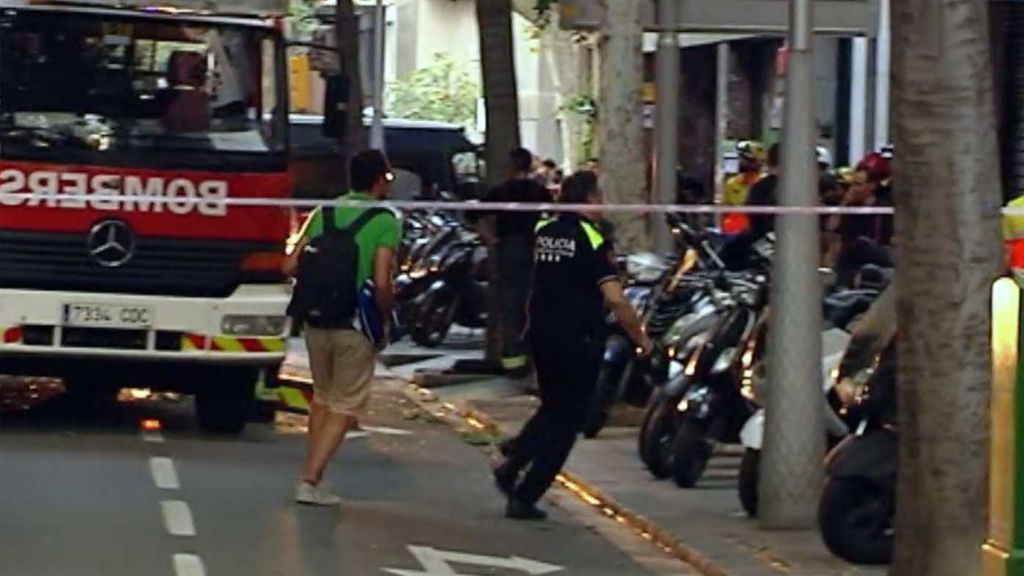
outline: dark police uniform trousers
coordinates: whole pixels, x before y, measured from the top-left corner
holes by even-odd
[[[610,257],[611,247],[594,223],[572,214],[539,223],[535,245],[535,267],[529,313],[529,346],[534,359],[541,405],[510,445],[504,471],[516,472],[530,466],[512,496],[525,503],[532,504],[539,500],[551,485],[567,460],[585,420],[587,407],[595,388],[604,346],[604,305],[600,287],[603,282],[618,279]]]

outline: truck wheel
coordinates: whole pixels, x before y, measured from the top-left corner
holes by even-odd
[[[258,370],[246,368],[229,371],[215,371],[210,375],[196,394],[196,414],[200,428],[205,432],[217,434],[238,435],[245,429],[254,400],[255,387],[259,374]]]

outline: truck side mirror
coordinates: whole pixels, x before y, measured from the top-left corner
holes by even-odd
[[[326,138],[340,139],[345,135],[348,123],[348,112],[351,88],[351,80],[347,74],[341,73],[329,75],[325,77],[326,86],[324,112],[323,133]]]

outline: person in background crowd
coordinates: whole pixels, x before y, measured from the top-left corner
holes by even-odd
[[[681,171],[677,171],[677,191],[675,203],[679,205],[698,205],[708,203],[712,200],[707,197],[706,190],[703,182],[686,174]],[[710,224],[710,220],[707,215],[692,213],[669,214],[669,222],[680,222],[695,230],[702,230]]]
[[[598,175],[600,168],[599,159],[595,157],[591,157],[586,162],[584,170],[587,171],[593,172]]]
[[[745,264],[749,249],[752,245],[774,230],[775,216],[768,214],[750,214],[748,218],[748,224],[747,229],[730,237],[723,248],[721,255],[723,261],[731,267],[741,267]],[[777,206],[777,193],[779,178],[780,144],[774,144],[768,150],[766,167],[768,172],[751,187],[746,202],[748,206]]]
[[[498,290],[501,306],[502,367],[510,376],[525,377],[530,374],[526,346],[522,338],[526,321],[526,306],[533,265],[533,252],[534,232],[539,216],[537,212],[502,212],[482,217],[479,228],[481,237],[496,255]],[[527,149],[519,148],[510,152],[510,175],[507,181],[488,192],[482,200],[489,202],[549,203],[554,200],[547,188],[531,177],[532,155]]]
[[[765,159],[765,153],[763,145],[756,141],[743,141],[737,144],[737,151],[739,158],[739,173],[729,178],[725,183],[722,199],[722,204],[728,206],[746,206],[751,187],[762,177],[762,166]],[[725,213],[722,219],[722,231],[728,235],[740,234],[748,230],[750,225],[750,218],[744,213]]]
[[[505,459],[494,469],[495,484],[507,498],[506,518],[522,520],[544,520],[548,515],[535,505],[549,488],[569,456],[583,423],[599,371],[606,334],[606,305],[645,356],[651,352],[652,344],[624,292],[612,259],[613,248],[594,223],[600,216],[601,193],[596,175],[591,172],[582,172],[569,177],[563,184],[562,199],[563,203],[594,205],[592,209],[568,213],[541,222],[538,226],[534,253],[536,264],[529,305],[529,340],[535,362],[541,405],[516,438],[504,444]]]
[[[844,215],[833,220],[833,231],[836,235],[830,248],[828,262],[834,263],[840,284],[849,285],[857,271],[864,262],[865,255],[857,245],[859,239],[864,238],[880,245],[891,245],[893,238],[893,217],[889,215]],[[872,153],[863,159],[855,169],[852,183],[841,204],[850,207],[870,206],[891,207],[893,203],[891,184],[892,173],[891,162],[880,153]]]
[[[1009,267],[1016,270],[1024,269],[1024,214],[1004,214],[1002,223],[1003,236],[1007,252]],[[1024,209],[1024,193],[1008,202],[1006,207],[1013,209]]]
[[[562,169],[556,168],[553,173],[550,179],[550,185],[555,186],[560,186],[564,180],[564,173]]]

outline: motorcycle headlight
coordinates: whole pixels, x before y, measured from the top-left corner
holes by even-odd
[[[670,361],[668,369],[668,376],[669,380],[674,379],[684,372],[684,368],[681,363],[674,361]]]
[[[733,364],[738,353],[738,348],[732,347],[723,351],[716,360],[711,371],[712,374],[719,374],[728,370]]]
[[[741,392],[742,396],[751,401],[756,403],[756,393],[753,384],[753,380],[749,379],[745,379],[742,384],[741,388]]]
[[[694,321],[695,314],[690,313],[682,316],[674,322],[664,336],[665,342],[675,342],[680,339],[690,325]]]

